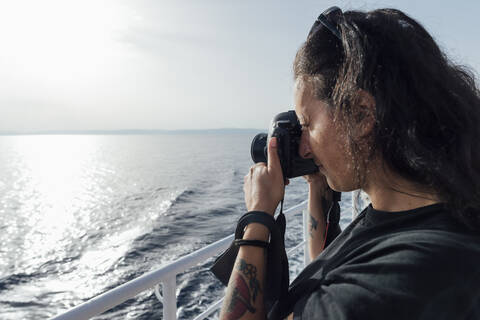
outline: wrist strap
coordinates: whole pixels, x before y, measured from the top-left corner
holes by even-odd
[[[265,226],[269,229],[271,235],[275,227],[276,229],[275,223],[275,219],[271,215],[264,212],[258,211],[251,211],[242,216],[239,220],[237,226],[235,234],[235,239],[242,239],[245,227],[251,223],[259,223]]]
[[[235,240],[234,241],[235,245],[239,247],[242,246],[250,246],[261,247],[266,248],[267,247],[269,243],[264,241],[258,240],[251,240],[237,239]]]

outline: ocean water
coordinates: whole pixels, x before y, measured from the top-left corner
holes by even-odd
[[[250,156],[250,144],[254,134],[238,133],[234,134],[94,135],[0,136],[0,319],[42,319],[51,317],[108,290],[233,233],[236,221],[245,211],[243,199],[243,178],[252,164]],[[177,276],[178,318],[189,319],[206,309],[208,305],[223,295],[224,288],[209,272],[212,259]],[[152,291],[147,291],[94,319],[162,319],[162,303],[158,301]],[[286,189],[285,208],[290,207],[307,198],[307,186],[303,178],[296,178]],[[302,239],[301,213],[287,216],[286,247],[292,247]],[[346,225],[350,220],[351,198],[345,194],[341,205],[346,214],[342,215],[342,224]],[[301,251],[290,259],[292,277],[300,270],[303,257]]]

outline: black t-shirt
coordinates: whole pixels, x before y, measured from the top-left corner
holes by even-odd
[[[360,214],[291,284],[287,301],[282,304],[280,314],[286,315],[293,311],[295,319],[447,319],[480,319],[480,236],[456,223],[442,203],[402,212],[385,212],[374,210],[371,205]]]

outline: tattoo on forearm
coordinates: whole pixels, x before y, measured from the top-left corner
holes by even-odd
[[[249,286],[252,292],[252,301],[255,302],[257,296],[259,291],[261,291],[260,284],[258,280],[257,279],[257,269],[254,265],[246,263],[244,259],[240,259],[239,264],[237,268],[242,272],[249,281]]]
[[[313,237],[313,230],[317,230],[318,224],[318,220],[316,220],[311,214],[310,216],[309,233],[310,237],[314,238]]]
[[[246,283],[243,277],[239,276],[235,280],[235,284],[232,295],[229,300],[227,308],[226,319],[231,320],[238,319],[244,315],[247,310],[252,313],[257,312],[250,302],[250,292]]]
[[[227,306],[226,319],[231,320],[238,319],[244,315],[247,310],[252,313],[257,312],[253,305],[259,292],[261,291],[260,283],[257,278],[257,269],[254,265],[246,263],[244,259],[240,259],[236,266],[236,267],[241,273],[236,275],[233,291],[231,296],[227,302]],[[246,278],[248,281],[248,286],[245,280]]]

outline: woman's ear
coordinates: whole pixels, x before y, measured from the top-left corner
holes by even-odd
[[[375,125],[376,119],[376,107],[375,98],[368,92],[361,89],[357,91],[357,96],[355,100],[355,105],[353,109],[353,116],[355,131],[357,137],[364,137],[370,135]]]

